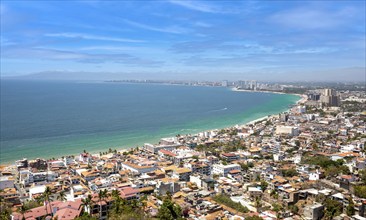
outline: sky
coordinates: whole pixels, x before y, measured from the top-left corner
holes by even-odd
[[[364,1],[237,1],[222,1],[218,0],[204,1],[177,0],[147,1],[140,0],[136,1],[31,1],[1,0],[1,76],[15,76],[46,72],[55,72],[66,77],[73,74],[85,73],[96,74],[113,74],[123,78],[133,79],[230,80],[248,79],[265,80],[329,80],[360,81],[365,79],[366,54],[365,21],[366,6]]]

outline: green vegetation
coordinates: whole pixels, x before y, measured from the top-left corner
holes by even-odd
[[[335,177],[339,175],[340,174],[350,174],[349,168],[346,166],[343,165],[338,167],[334,166],[331,166],[326,168],[325,172],[325,176],[331,177]]]
[[[262,180],[260,185],[263,192],[267,189],[268,185],[268,183],[266,181]]]
[[[144,214],[143,209],[145,202],[145,198],[143,197],[139,201],[135,199],[135,200],[128,201],[120,197],[118,191],[113,190],[111,195],[115,200],[112,207],[109,211],[108,215],[108,219],[113,220],[140,220],[147,219]]]
[[[10,204],[6,203],[2,197],[0,197],[0,220],[6,220],[10,219],[11,210],[10,207],[11,207]]]
[[[28,201],[24,203],[25,208],[29,210],[30,209],[31,209],[42,206],[43,204],[40,203],[36,201],[32,200]]]
[[[82,213],[84,214],[76,218],[74,219],[76,220],[98,220],[98,218],[92,216],[87,213]]]
[[[281,170],[283,176],[286,177],[292,177],[298,175],[298,171],[297,173],[296,169],[288,169],[286,170]]]
[[[359,112],[364,111],[365,108],[366,110],[366,103],[361,103],[354,101],[343,101],[341,104],[341,109],[346,112]]]
[[[183,219],[182,216],[182,210],[180,206],[172,202],[170,199],[166,198],[167,199],[164,199],[163,203],[160,208],[157,215],[158,219],[165,220]]]
[[[245,207],[240,204],[239,202],[237,203],[230,199],[230,197],[226,195],[222,194],[221,194],[213,197],[213,200],[218,203],[221,204],[225,205],[236,210],[240,212],[245,213],[249,211],[248,208]]]
[[[247,162],[249,163],[239,163],[239,165],[240,165],[242,170],[244,171],[248,171],[250,167],[251,168],[255,166],[254,165],[252,162]]]
[[[349,199],[349,204],[346,208],[346,214],[349,216],[351,216],[355,214],[355,208],[354,203],[352,199]]]
[[[366,185],[366,169],[362,169],[364,170],[359,171],[359,175],[361,179],[361,181],[364,182],[362,183]]]
[[[221,151],[227,152],[231,152],[236,151],[240,149],[246,149],[245,143],[244,143],[241,141],[236,140],[226,143],[221,143],[217,142],[207,145],[202,144],[198,145],[197,145],[195,149],[202,152],[203,151],[210,152],[214,155],[220,156],[219,155],[218,151],[223,150]],[[228,134],[232,134],[234,133],[230,133]]]
[[[273,205],[272,203],[273,209],[272,210],[276,212],[278,212],[282,210],[283,208],[281,204],[275,203]]]
[[[258,216],[251,216],[249,217],[245,217],[245,220],[262,220],[264,219]]]
[[[290,205],[289,207],[290,211],[294,213],[294,214],[298,214],[299,211],[299,207],[295,205]]]
[[[359,197],[361,198],[365,198],[366,200],[366,185],[358,185],[360,186],[355,186],[354,189],[354,194]]]
[[[350,172],[348,167],[343,165],[344,161],[340,159],[336,161],[334,161],[324,156],[316,156],[312,157],[306,157],[304,161],[304,163],[311,164],[318,166],[324,169],[325,169],[325,175],[329,177],[334,177],[339,175],[340,174],[349,174]]]
[[[325,214],[324,218],[327,219],[334,219],[332,218],[341,214],[343,210],[343,204],[335,200],[330,199],[326,199],[324,204],[325,206]]]
[[[304,162],[308,164],[318,165],[319,166],[323,168],[328,168],[326,167],[334,166],[338,167],[342,165],[343,165],[343,160],[339,160],[335,161],[332,160],[327,157],[323,156],[314,156],[312,157],[306,157]]]

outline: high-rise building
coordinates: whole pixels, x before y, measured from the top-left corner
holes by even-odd
[[[283,122],[287,122],[289,118],[289,115],[286,113],[283,113],[279,114],[280,121]]]
[[[227,80],[223,80],[221,84],[223,87],[227,87],[228,85],[228,81]]]
[[[320,97],[320,102],[327,106],[339,106],[340,104],[340,97],[334,89],[324,89],[322,95]]]

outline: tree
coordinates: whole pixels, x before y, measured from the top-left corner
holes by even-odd
[[[87,197],[87,198],[81,200],[82,204],[85,210],[86,209],[91,210],[91,206],[93,201],[92,200],[92,196],[89,194]],[[89,212],[91,211],[89,211],[88,214],[90,214]]]
[[[240,162],[241,169],[244,171],[248,171],[249,170],[249,166],[247,164],[241,163]]]
[[[266,181],[262,180],[260,185],[263,192],[267,189],[268,185],[268,183]]]
[[[354,203],[352,198],[350,198],[349,201],[349,203],[347,207],[346,208],[346,214],[349,216],[351,216],[355,214],[355,208]]]
[[[343,204],[335,200],[329,199],[330,198],[326,199],[324,204],[325,206],[325,219],[334,219],[332,218],[341,214],[343,209]]]
[[[61,191],[57,197],[57,199],[61,201],[65,201],[66,199],[66,195],[64,191]]]
[[[1,196],[0,198],[0,219],[2,219],[6,220],[10,219],[10,214],[12,213],[10,208],[10,204],[4,201],[4,200]]]
[[[251,217],[246,217],[245,220],[262,220],[264,219],[258,216],[249,216]]]
[[[291,205],[290,207],[289,205],[289,208],[291,211],[292,212],[295,214],[298,214],[299,210],[299,207],[295,205]]]
[[[366,185],[366,169],[362,169],[364,170],[359,171],[359,174],[361,181],[364,182],[362,183]]]
[[[298,148],[300,146],[300,142],[301,141],[297,140],[296,139],[295,144]]]
[[[157,215],[158,219],[165,220],[171,220],[178,219],[182,219],[182,210],[180,206],[174,203],[169,199],[165,198],[167,199],[164,199],[163,203],[160,207]]]
[[[99,218],[101,218],[102,214],[102,201],[108,196],[108,192],[105,188],[105,190],[101,190],[98,192],[99,206]]]
[[[42,195],[42,196],[44,200],[47,204],[45,206],[46,208],[46,212],[48,216],[47,203],[48,204],[50,209],[51,215],[53,218],[53,214],[51,205],[51,201],[52,201],[50,197],[51,197],[52,193],[51,189],[48,185],[45,189],[45,190]]]
[[[82,213],[84,214],[74,219],[75,220],[99,220],[95,217],[94,217],[87,213]]]
[[[27,219],[25,217],[25,213],[29,211],[28,210],[27,208],[23,203],[18,209],[19,213],[23,214],[22,215],[22,220],[23,220]]]
[[[255,202],[255,206],[257,210],[258,213],[259,211],[259,207],[260,209],[262,205],[261,200],[259,197],[256,197]]]
[[[298,171],[297,173],[296,169],[288,169],[286,170],[281,170],[283,176],[286,177],[292,177],[298,175]]]
[[[114,200],[116,200],[120,199],[120,192],[117,190],[115,189],[111,191],[111,195]]]
[[[28,201],[23,203],[27,210],[28,208],[28,210],[31,209],[42,206],[44,205],[40,203],[40,202],[32,200]]]
[[[214,201],[220,204],[222,204],[231,208],[239,212],[245,213],[249,211],[246,207],[242,205],[238,202],[234,202],[230,197],[224,194],[219,194],[211,198],[214,200]]]
[[[281,211],[283,207],[279,204],[278,203],[274,203],[273,205],[272,203],[273,209],[272,210],[276,212],[277,212]]]
[[[355,195],[361,198],[365,198],[366,200],[366,185],[357,185],[359,186],[354,186],[354,191]]]

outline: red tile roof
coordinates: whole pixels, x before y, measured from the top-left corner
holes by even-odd
[[[137,193],[139,193],[139,190],[135,189],[131,187],[125,187],[121,189],[120,190],[120,194],[122,198],[126,198],[136,196]]]
[[[222,156],[229,157],[234,157],[237,156],[233,153],[222,153]]]
[[[174,157],[177,155],[172,152],[164,149],[161,149],[160,152],[164,154],[169,156]]]
[[[65,202],[57,201],[51,202],[51,208],[52,210],[50,210],[49,205],[39,207],[28,210],[24,215],[26,220],[32,220],[38,218],[40,218],[46,216],[50,216],[52,211],[55,207],[57,210],[54,216],[57,216],[59,220],[60,219],[73,219],[80,215],[80,214],[82,210],[81,203],[81,199],[73,201]],[[23,218],[22,214],[15,212],[12,215],[14,216],[13,220],[20,220]],[[66,216],[64,217],[61,216]]]

